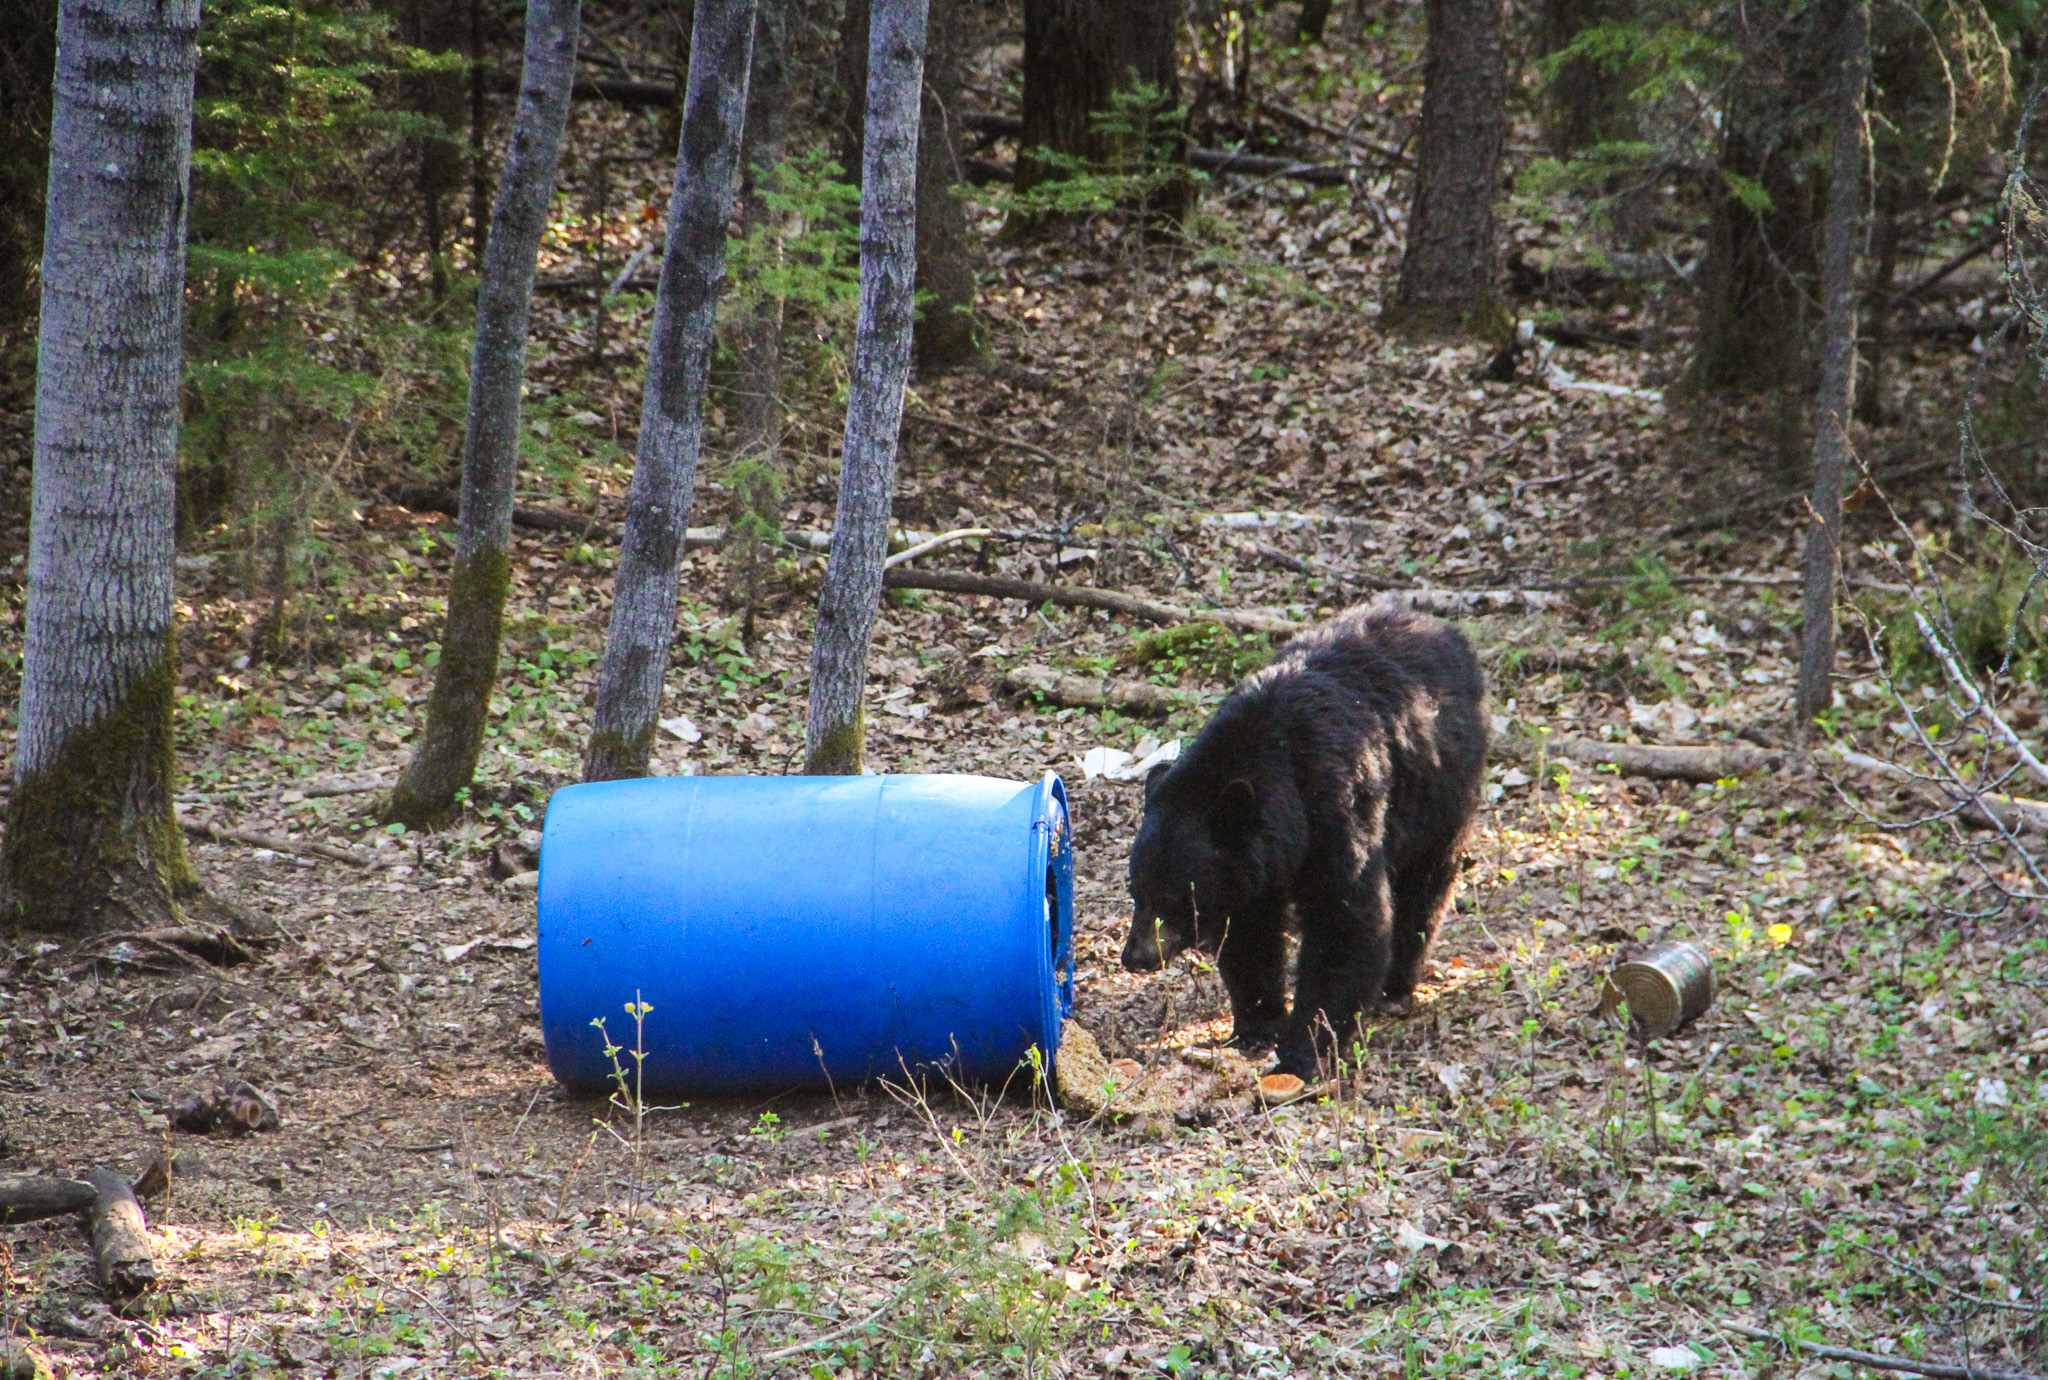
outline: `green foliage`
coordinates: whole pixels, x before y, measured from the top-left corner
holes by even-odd
[[[2022,557],[2003,547],[1995,562],[1970,566],[1946,582],[1941,592],[1941,610],[1927,609],[1930,620],[1948,639],[1967,670],[2003,676],[2015,683],[2040,682],[2048,673],[2048,580]],[[1882,642],[1893,679],[1908,683],[1940,681],[1945,673],[1917,627],[1912,608],[1906,606],[1886,620]]]
[[[785,388],[794,380],[818,390],[843,387],[857,315],[859,283],[859,188],[845,180],[841,166],[819,150],[786,158],[764,178],[763,196],[771,213],[752,226],[746,236],[728,242],[726,303],[721,307],[720,370],[730,371],[733,350],[726,333],[734,320],[766,303],[779,303],[783,311],[782,366]]]
[[[1027,152],[1036,175],[1020,186],[993,184],[974,190],[974,197],[1018,225],[1039,225],[1051,220],[1082,218],[1128,213],[1134,226],[1154,223],[1162,209],[1184,200],[1194,178],[1184,163],[1187,110],[1168,101],[1159,87],[1143,82],[1112,95],[1110,108],[1091,117],[1091,129],[1104,156],[1094,158],[1042,148]]]
[[[1271,640],[1263,634],[1239,634],[1212,622],[1191,622],[1142,634],[1134,640],[1121,658],[1126,664],[1145,668],[1157,678],[1177,679],[1190,674],[1202,679],[1232,683],[1269,662],[1272,656]]]

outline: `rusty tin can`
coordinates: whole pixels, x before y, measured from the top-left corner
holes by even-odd
[[[1701,949],[1689,943],[1672,940],[1658,944],[1640,958],[1618,965],[1604,982],[1602,1008],[1611,1015],[1626,1000],[1632,1025],[1650,1039],[1672,1034],[1702,1014],[1712,1002],[1717,988],[1712,961]]]

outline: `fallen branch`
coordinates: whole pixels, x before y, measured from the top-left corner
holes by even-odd
[[[1974,791],[1959,799],[1953,788],[1893,763],[1839,747],[1826,755],[1837,763],[1904,784],[1939,808],[1956,811],[1962,819],[1980,827],[2048,835],[2048,802],[2034,801],[1991,792]]]
[[[1148,600],[1123,593],[1083,586],[1057,585],[1005,576],[991,576],[965,572],[917,570],[901,566],[884,571],[885,588],[920,589],[1100,609],[1164,626],[1200,621],[1213,622],[1236,631],[1287,637],[1304,630],[1309,625],[1268,614],[1226,609],[1195,610]]]
[[[1372,154],[1388,164],[1401,167],[1413,167],[1413,159],[1397,149],[1383,145],[1317,120],[1294,108],[1267,98],[1259,98],[1256,103],[1260,110],[1274,115],[1305,130],[1342,142]]]
[[[2048,769],[1992,708],[1961,668],[1954,652],[1921,611],[1915,609],[1914,618],[1924,640],[1932,647],[1951,680],[1966,699],[1966,712],[1984,719],[1998,737],[2018,758],[2036,780],[2048,785]]]
[[[240,828],[225,826],[212,819],[203,820],[179,815],[180,826],[189,834],[199,837],[242,843],[250,846],[350,863],[363,868],[387,868],[392,862],[372,857],[359,851],[314,841],[301,840]]]
[[[97,1194],[91,1205],[91,1243],[104,1289],[113,1300],[125,1299],[154,1287],[157,1277],[147,1235],[146,1222],[139,1203],[126,1180],[111,1170],[96,1169],[86,1177]]]
[[[906,412],[906,420],[912,419],[930,424],[986,442],[1009,447],[1054,465],[1070,463],[1046,449],[1026,441],[981,429],[924,411]]]
[[[206,929],[190,926],[176,926],[105,936],[111,959],[112,949],[122,943],[140,944],[161,950],[174,958],[189,961],[195,959],[216,966],[235,966],[253,961],[253,955],[236,937],[223,928]]]
[[[386,779],[357,782],[347,782],[316,778],[307,782],[246,789],[226,786],[211,792],[181,792],[175,798],[176,804],[210,804],[225,795],[244,799],[275,798],[294,793],[304,799],[327,798],[372,792],[389,788],[395,783]]]
[[[1176,711],[1199,708],[1199,698],[1142,681],[1082,677],[1039,666],[1015,667],[1004,676],[1002,688],[1013,694],[1035,693],[1058,706],[1094,710],[1110,709],[1151,717],[1162,717]]]
[[[1885,1355],[1828,1345],[1797,1338],[1785,1338],[1780,1334],[1738,1323],[1729,1322],[1723,1324],[1729,1331],[1753,1340],[1783,1343],[1821,1358],[1881,1369],[1937,1378],[1941,1380],[2045,1380],[2035,1374],[1929,1361],[1918,1361],[1894,1355]]]
[[[885,570],[901,565],[929,552],[959,541],[996,535],[998,530],[987,528],[963,528],[941,533],[887,557],[884,562]]]
[[[1491,750],[1498,756],[1527,762],[1539,757],[1562,758],[1591,765],[1611,765],[1624,775],[1709,783],[1757,771],[1774,770],[1786,765],[1788,753],[1736,744],[1681,746],[1616,743],[1569,737],[1554,737],[1544,740],[1502,734],[1494,739]]]
[[[83,1211],[92,1205],[98,1193],[94,1185],[86,1181],[25,1174],[0,1174],[0,1225],[14,1225]]]

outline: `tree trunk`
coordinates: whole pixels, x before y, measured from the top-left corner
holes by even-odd
[[[1629,83],[1621,66],[1575,55],[1558,62],[1545,84],[1541,114],[1552,152],[1562,158],[1603,143],[1636,138],[1635,123],[1628,97]],[[1538,45],[1545,54],[1556,54],[1571,46],[1581,33],[1595,26],[1628,20],[1636,7],[1632,0],[1544,0]]]
[[[926,0],[875,0],[871,11],[862,174],[860,303],[835,526],[816,624],[807,728],[808,774],[859,774],[864,767],[863,695],[869,642],[881,592],[897,449],[912,342],[916,269],[916,192],[923,56],[927,23]]]
[[[694,483],[703,437],[703,405],[718,297],[725,277],[726,230],[734,202],[756,15],[756,0],[697,0],[676,172],[649,354],[636,463],[614,589],[607,645],[598,685],[594,726],[585,762],[586,782],[646,775],[659,714]]]
[[[1814,446],[1813,514],[1806,554],[1804,624],[1796,702],[1797,723],[1803,728],[1832,703],[1832,676],[1836,641],[1835,600],[1844,476],[1849,445],[1847,433],[1854,397],[1856,330],[1855,274],[1864,203],[1865,94],[1869,72],[1869,0],[1841,0],[1840,60],[1823,270],[1825,342]]]
[[[1415,183],[1397,289],[1387,316],[1388,324],[1424,335],[1461,335],[1504,342],[1513,324],[1498,290],[1499,246],[1495,206],[1501,195],[1507,92],[1504,0],[1427,0],[1425,83]]]
[[[1124,173],[1161,170],[1162,184],[1149,207],[1163,218],[1180,221],[1193,206],[1193,182],[1178,170],[1186,158],[1185,118],[1160,125],[1179,104],[1177,45],[1184,0],[1025,0],[1022,130],[1015,186],[1022,191],[1065,175],[1057,161],[1037,156],[1043,151],[1079,160],[1094,171]],[[1156,90],[1159,102],[1150,108],[1118,109],[1117,95],[1140,85]],[[1103,129],[1105,117],[1118,128]]]
[[[28,599],[15,782],[0,869],[0,906],[24,927],[78,933],[109,925],[145,930],[176,919],[174,898],[198,890],[173,810],[175,657],[173,573],[185,232],[200,5],[197,0],[64,0],[60,10],[43,261]]]
[[[55,0],[13,0],[10,18],[0,26],[0,327],[28,317],[34,309],[34,268],[40,253],[49,126],[58,6]]]
[[[959,33],[961,0],[928,0],[928,24],[918,147],[916,253],[918,313],[914,329],[913,359],[921,373],[940,373],[971,361],[980,353],[980,334],[973,314],[975,285],[964,205],[956,191],[964,179],[961,146],[961,62]],[[856,171],[862,166],[866,105],[866,69],[870,23],[868,0],[848,0],[842,29],[841,84],[846,96],[841,132],[843,166]]]
[[[1297,25],[1297,37],[1304,44],[1322,42],[1332,6],[1331,0],[1302,0]]]
[[[448,293],[446,199],[460,191],[467,177],[468,152],[457,138],[467,112],[465,83],[456,71],[437,70],[416,72],[406,79],[408,105],[430,125],[413,140],[422,215],[422,247],[425,253],[431,297],[437,305],[444,302]],[[431,54],[453,53],[469,47],[468,7],[464,0],[400,0],[399,29],[404,41]]]
[[[523,74],[511,142],[503,171],[479,284],[466,428],[459,527],[440,657],[420,744],[385,809],[385,817],[420,828],[444,823],[454,809],[458,792],[471,785],[479,759],[498,662],[509,579],[509,544],[518,465],[519,423],[531,295],[539,246],[547,226],[573,84],[581,0],[528,0]]]
[[[790,227],[787,216],[771,207],[766,194],[774,172],[785,156],[789,91],[788,50],[788,0],[759,0],[741,162],[741,214],[743,235],[763,231],[774,241],[773,258],[779,263]],[[777,466],[783,419],[780,343],[785,305],[779,296],[765,295],[741,315],[734,328],[738,381],[734,408],[735,456]]]
[[[1693,392],[1804,389],[1810,381],[1806,295],[1814,273],[1818,159],[1809,156],[1824,135],[1830,103],[1829,61],[1817,48],[1820,35],[1808,11],[1800,11],[1758,36],[1742,55],[1742,78],[1734,86],[1724,115],[1712,212],[1702,267],[1698,334],[1685,385]]]

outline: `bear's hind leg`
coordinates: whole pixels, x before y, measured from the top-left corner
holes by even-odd
[[[1459,844],[1439,850],[1432,849],[1419,858],[1404,859],[1404,866],[1391,879],[1393,914],[1392,957],[1385,976],[1382,998],[1388,1005],[1405,1010],[1410,1003],[1421,976],[1421,971],[1458,877]]]
[[[1284,925],[1280,919],[1285,904],[1275,901],[1255,908],[1263,918],[1244,922],[1233,921],[1218,950],[1217,965],[1230,1000],[1233,1022],[1230,1044],[1245,1052],[1271,1049],[1279,1038],[1287,1017]]]
[[[1316,1079],[1328,1057],[1347,1055],[1360,1017],[1377,997],[1386,975],[1392,948],[1391,900],[1383,861],[1376,856],[1346,880],[1318,889],[1302,888],[1295,897],[1301,933],[1293,1007],[1280,1045],[1278,1071]]]

